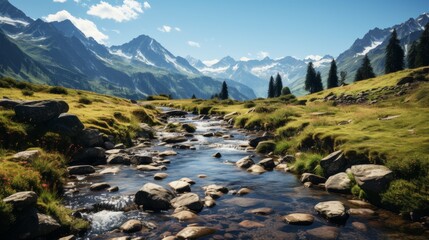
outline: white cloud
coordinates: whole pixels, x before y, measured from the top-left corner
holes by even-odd
[[[219,60],[218,59],[215,59],[211,60],[206,60],[202,61],[205,65],[209,67],[219,62]]]
[[[159,31],[168,33],[171,32],[172,29],[173,28],[167,25],[163,25],[162,27],[158,28]]]
[[[148,2],[144,2],[143,7],[145,9],[150,9],[151,7],[151,6]]]
[[[263,59],[269,56],[269,53],[265,51],[260,51],[257,53],[257,57],[261,59]]]
[[[53,2],[60,3],[64,3],[68,0],[53,0]]]
[[[201,47],[199,43],[197,42],[191,41],[189,41],[187,42],[189,46],[199,48]]]
[[[81,0],[74,0],[75,3],[80,3]]]
[[[113,29],[110,31],[117,33],[115,34],[120,34],[120,31],[115,29]]]
[[[117,5],[113,6],[105,1],[100,1],[100,3],[91,6],[87,12],[87,14],[91,15],[96,16],[102,19],[110,19],[114,20],[118,22],[128,21],[138,18],[139,14],[143,13],[143,8],[147,9],[151,5],[147,4],[142,4],[136,0],[123,0],[123,5]]]
[[[178,27],[174,27],[166,25],[162,25],[164,26],[158,28],[158,32],[159,31],[166,33],[169,33],[174,30],[175,31],[179,32],[182,30]]]
[[[96,41],[100,43],[104,43],[108,38],[108,36],[101,32],[97,27],[94,22],[93,22],[89,20],[75,17],[65,10],[63,10],[53,14],[51,14],[43,18],[48,22],[59,21],[63,21],[67,19],[71,21],[78,29],[84,33],[86,37],[93,37]]]
[[[251,58],[246,57],[242,57],[238,60],[246,62],[252,60]]]

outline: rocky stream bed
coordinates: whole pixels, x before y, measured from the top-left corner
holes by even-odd
[[[196,132],[191,134],[173,133],[158,129],[155,140],[141,142],[138,146],[131,149],[124,149],[122,145],[106,152],[108,156],[107,165],[71,169],[72,176],[66,186],[67,191],[64,198],[66,205],[75,210],[74,215],[91,221],[91,229],[77,239],[191,239],[195,238],[204,239],[425,239],[425,235],[416,236],[398,231],[405,226],[412,230],[413,224],[406,221],[396,214],[377,208],[363,201],[353,200],[352,196],[328,192],[324,189],[308,188],[301,183],[297,176],[286,171],[287,163],[280,162],[277,158],[269,159],[265,156],[256,154],[248,146],[249,139],[258,134],[229,127],[226,121],[216,118],[202,118],[189,114],[182,117],[172,117],[167,120],[173,123],[190,123],[196,126]]]

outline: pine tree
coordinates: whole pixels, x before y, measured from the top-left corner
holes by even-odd
[[[345,81],[347,77],[347,73],[348,75],[347,71],[341,71],[340,74],[341,79],[340,80],[340,85],[346,84],[345,83]]]
[[[196,99],[196,97],[194,93],[191,97],[191,99]]]
[[[386,74],[399,71],[404,69],[404,52],[397,37],[397,33],[395,29],[391,35],[391,37],[388,44],[386,48],[385,70]]]
[[[322,82],[321,73],[319,72],[317,72],[315,81],[314,85],[315,83],[314,88],[314,92],[319,92],[323,90],[323,86]]]
[[[268,92],[268,96],[266,97],[270,98],[273,98],[275,96],[274,85],[274,80],[273,76],[271,76],[269,81]]]
[[[338,81],[337,68],[335,60],[332,60],[327,81],[327,86],[328,90],[330,88],[338,87]]]
[[[278,73],[275,80],[274,85],[274,91],[275,97],[279,97],[281,94],[281,90],[283,89],[283,85],[281,77],[279,73]]]
[[[307,69],[306,77],[305,82],[305,90],[311,93],[314,93],[315,88],[316,76],[316,72],[313,66],[312,62],[309,62]]]
[[[417,47],[417,54],[416,58],[415,67],[429,66],[429,22],[427,25],[426,23],[425,29],[421,36],[419,40],[419,43]]]
[[[375,77],[375,75],[369,59],[367,55],[364,56],[361,67],[357,70],[355,77],[355,81],[358,81],[367,79]]]
[[[221,92],[219,93],[219,97],[221,100],[225,100],[229,98],[228,89],[227,85],[225,81],[223,81],[222,86]]]
[[[412,69],[416,67],[416,63],[417,49],[418,45],[417,41],[414,41],[411,46],[408,52],[407,58],[408,68]]]

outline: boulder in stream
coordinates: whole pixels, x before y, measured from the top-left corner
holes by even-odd
[[[216,229],[207,227],[197,226],[188,226],[179,232],[176,236],[177,238],[182,239],[196,239],[208,236],[215,233],[216,231]]]
[[[330,221],[343,224],[347,220],[348,216],[346,209],[343,203],[339,201],[327,201],[325,202],[321,202],[316,205],[315,205],[314,209],[320,214],[326,218]]]
[[[167,210],[171,207],[170,202],[175,196],[173,193],[159,185],[151,183],[147,183],[135,194],[135,198],[134,200],[137,205],[143,205],[144,210],[149,210],[158,211]]]
[[[50,120],[58,117],[61,113],[65,113],[69,110],[69,106],[65,101],[59,100],[42,100],[40,101],[30,101],[19,104],[14,107],[16,118],[20,121],[39,124],[38,123],[46,122]]]
[[[352,187],[352,183],[347,173],[341,172],[343,173],[338,173],[329,177],[325,183],[325,186],[326,190],[334,192],[350,193],[350,188]]]
[[[193,193],[185,193],[171,200],[171,205],[175,208],[183,208],[188,209],[195,212],[200,212],[203,208],[204,205],[197,194]]]
[[[254,166],[254,161],[252,160],[250,156],[246,156],[248,157],[245,157],[236,162],[236,166],[240,168],[244,168],[246,169],[252,166],[253,164]]]
[[[351,171],[354,176],[357,183],[364,191],[373,193],[377,194],[381,192],[387,188],[390,182],[393,178],[393,174],[391,170],[383,165],[367,164],[363,164],[361,165],[355,165],[351,167]]]

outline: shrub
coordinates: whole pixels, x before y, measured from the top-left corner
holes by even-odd
[[[259,143],[256,148],[256,152],[261,153],[268,153],[274,151],[276,147],[276,144],[272,141],[263,141]]]
[[[32,162],[32,166],[34,170],[38,171],[40,173],[42,182],[47,185],[44,186],[52,191],[60,191],[63,189],[64,177],[66,173],[65,170],[65,161],[60,155],[56,154],[45,154]]]
[[[15,217],[13,213],[13,208],[11,204],[7,204],[2,201],[0,201],[0,235],[4,235],[4,234],[15,221]]]
[[[20,92],[22,92],[23,96],[33,96],[34,94],[34,92],[32,90],[24,89]]]
[[[387,191],[381,195],[381,202],[387,206],[390,209],[394,211],[405,213],[413,212],[414,211],[421,212],[425,214],[429,214],[429,195],[425,192],[421,192],[419,188],[414,184],[402,179],[392,181]]]
[[[67,89],[63,87],[59,86],[53,86],[55,87],[51,87],[49,90],[49,93],[56,94],[62,94],[67,95],[68,93]]]
[[[250,101],[245,103],[244,102],[244,107],[247,108],[251,108],[256,106],[256,104],[254,102]]]
[[[115,118],[120,121],[124,122],[128,122],[126,123],[130,122],[130,119],[124,115],[120,112],[114,112],[114,118]]]
[[[275,111],[275,109],[273,108],[262,106],[258,106],[255,108],[255,112],[258,113],[270,113]]]
[[[209,113],[212,108],[212,106],[202,105],[198,107],[198,110],[199,114],[209,114]]]
[[[296,173],[301,174],[305,172],[312,173],[322,176],[323,176],[323,169],[319,166],[320,161],[323,157],[319,154],[305,154],[296,160],[293,166],[293,169]]]
[[[80,97],[78,101],[79,103],[87,105],[92,104],[92,101],[88,98],[84,96],[83,96],[81,97]]]
[[[287,152],[291,146],[291,143],[287,141],[281,141],[276,144],[276,149],[275,147],[274,153],[279,154],[283,154]]]
[[[196,126],[192,124],[185,123],[182,125],[182,129],[189,133],[192,133],[196,131]]]
[[[291,92],[289,88],[288,87],[284,87],[281,91],[281,95],[287,95],[291,94]]]

